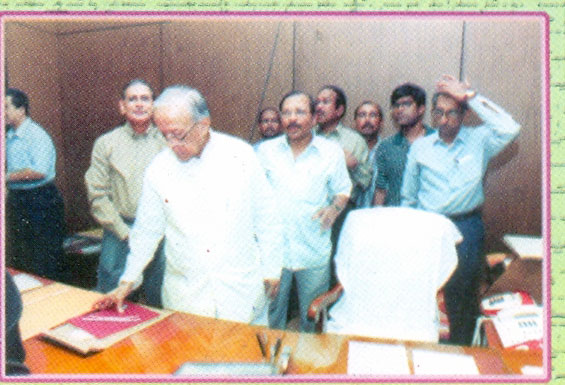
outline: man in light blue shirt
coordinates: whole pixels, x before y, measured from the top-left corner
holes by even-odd
[[[450,325],[450,342],[458,344],[470,344],[478,311],[478,286],[483,263],[482,249],[484,237],[484,227],[481,215],[481,208],[484,201],[483,180],[489,161],[495,156],[518,135],[520,126],[512,117],[498,106],[469,88],[469,84],[460,82],[450,76],[443,76],[437,85],[437,92],[432,99],[432,119],[439,131],[415,142],[409,152],[401,191],[402,205],[414,207],[443,214],[452,220],[463,234],[464,240],[458,247],[459,264],[457,269],[445,288],[446,303]],[[467,108],[472,108],[484,123],[480,126],[471,128],[462,125]]]
[[[299,306],[301,331],[312,332],[316,325],[307,319],[307,311],[312,300],[329,289],[331,244],[330,235],[333,224],[348,202],[352,186],[346,167],[344,152],[338,144],[313,134],[314,112],[312,99],[309,95],[295,91],[284,96],[280,105],[283,129],[285,135],[265,142],[259,146],[257,153],[268,179],[275,191],[279,212],[283,222],[284,262],[278,295],[270,307],[269,316],[269,323],[271,327],[282,329],[286,327],[289,296],[293,278],[296,278]]]
[[[65,281],[68,277],[68,272],[64,264],[62,244],[64,237],[64,210],[62,198],[54,183],[55,176],[56,154],[54,145],[48,133],[28,116],[29,110],[29,100],[26,94],[18,89],[11,88],[6,90],[5,107],[5,121],[7,125],[6,144],[6,178],[8,193],[6,205],[7,249],[6,253],[9,266],[20,268],[51,279]]]

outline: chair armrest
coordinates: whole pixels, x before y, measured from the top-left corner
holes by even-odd
[[[490,253],[492,254],[487,254],[485,258],[488,266],[489,268],[493,268],[497,264],[505,262],[508,257],[509,259],[509,255],[505,253]]]
[[[319,321],[321,313],[326,310],[339,299],[342,294],[343,290],[343,286],[338,282],[331,290],[317,297],[311,304],[308,310],[308,318],[313,320],[317,323]]]

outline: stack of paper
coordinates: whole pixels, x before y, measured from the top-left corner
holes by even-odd
[[[409,375],[410,373],[405,347],[401,345],[392,345],[377,343],[350,341],[349,344],[348,367],[347,373],[351,375]]]
[[[531,258],[542,259],[543,255],[543,244],[541,236],[519,235],[511,234],[507,234],[502,237],[504,241],[520,258]]]
[[[44,286],[39,280],[28,274],[21,273],[13,276],[14,281],[20,293],[39,287]]]

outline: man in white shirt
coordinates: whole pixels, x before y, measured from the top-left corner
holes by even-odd
[[[118,287],[95,304],[94,308],[106,308],[116,305],[120,311],[124,298],[141,282],[143,269],[149,262],[160,240],[164,237],[166,264],[162,295],[163,304],[165,308],[216,318],[249,323],[266,324],[266,295],[273,297],[278,293],[282,261],[279,220],[275,212],[272,190],[251,146],[242,141],[213,130],[206,101],[197,90],[184,86],[173,86],[164,90],[154,103],[154,121],[166,139],[169,147],[156,156],[146,171],[135,223],[130,234],[130,253]]]
[[[346,167],[344,153],[337,143],[313,134],[314,113],[312,97],[301,92],[294,91],[284,96],[280,106],[283,128],[285,135],[265,142],[259,146],[257,152],[269,181],[273,187],[283,224],[282,236],[284,240],[284,264],[279,293],[269,311],[269,323],[271,327],[285,329],[292,280],[296,278],[300,317],[300,331],[313,332],[316,325],[307,318],[307,310],[313,299],[328,290],[330,281],[331,227],[348,202],[352,186]]]

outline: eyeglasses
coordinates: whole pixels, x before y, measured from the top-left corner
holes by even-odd
[[[411,107],[415,102],[413,101],[405,101],[403,102],[397,102],[393,103],[392,108],[395,109],[399,109],[400,107],[407,108]]]
[[[459,117],[460,113],[460,111],[456,109],[448,110],[449,111],[444,111],[440,109],[433,109],[431,113],[433,118],[436,119],[441,119],[444,115],[448,119],[455,119]]]
[[[381,116],[377,113],[371,113],[359,112],[356,117],[359,118],[363,119],[368,117],[372,119],[374,119],[379,117]]]
[[[277,119],[263,119],[259,122],[262,124],[280,124],[280,121]]]
[[[188,135],[192,130],[198,123],[199,122],[195,123],[191,126],[183,133],[180,134],[172,132],[164,136],[166,141],[169,143],[174,142],[184,142]]]

